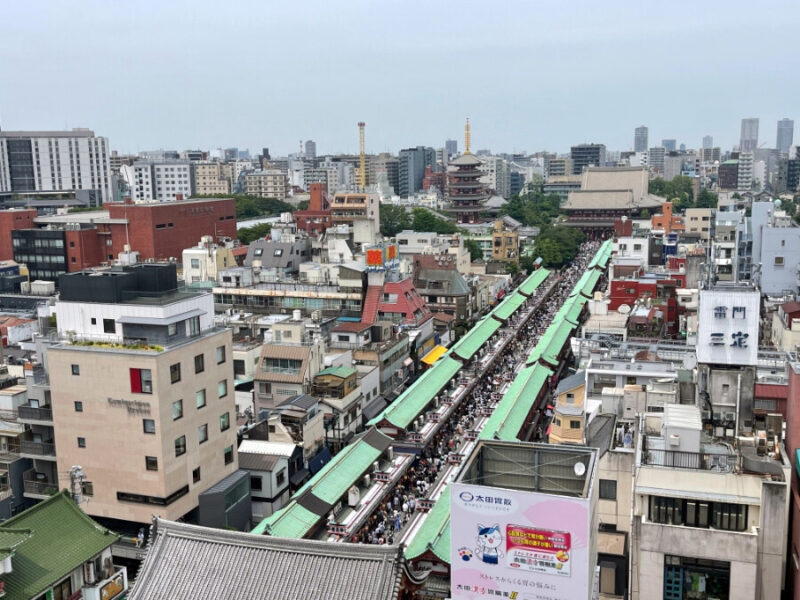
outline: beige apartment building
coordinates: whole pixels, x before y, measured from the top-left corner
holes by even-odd
[[[709,241],[712,237],[714,218],[714,211],[710,208],[687,208],[684,217],[684,233],[686,237],[696,238],[705,241]]]
[[[267,198],[274,198],[283,201],[287,199],[290,189],[287,176],[284,171],[275,169],[269,169],[250,172],[245,174],[245,190],[246,194]]]
[[[61,279],[61,299],[55,304],[60,341],[47,350],[47,362],[52,402],[52,433],[42,435],[53,440],[57,471],[46,476],[57,478],[59,488],[68,487],[70,467],[80,465],[91,484],[91,497],[82,507],[89,515],[145,523],[155,514],[167,519],[179,519],[197,507],[199,495],[236,471],[236,417],[231,330],[214,327],[212,297],[208,293],[178,291],[175,266],[145,264],[110,272],[70,274]]]
[[[229,166],[218,162],[199,162],[194,164],[195,188],[196,195],[226,195],[231,193],[231,174]]]

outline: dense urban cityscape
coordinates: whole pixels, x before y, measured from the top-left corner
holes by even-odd
[[[800,598],[800,153],[789,102],[741,103],[688,136],[693,116],[669,129],[658,104],[602,119],[609,135],[561,136],[558,150],[493,146],[493,131],[505,131],[501,106],[469,112],[453,101],[446,136],[409,125],[404,144],[392,148],[391,110],[354,117],[331,107],[330,127],[271,108],[269,97],[247,134],[235,129],[210,147],[159,141],[142,151],[140,134],[109,135],[107,117],[57,129],[22,106],[5,109],[0,129],[0,598],[19,600],[317,599],[322,600],[783,600]],[[452,51],[445,73],[468,83],[469,55]],[[262,117],[297,133],[292,148],[257,124]],[[243,59],[220,77],[228,85],[252,65]],[[0,41],[0,57],[23,61],[20,51]],[[71,99],[54,97],[48,111],[69,110]],[[157,52],[141,47],[141,61],[155,66]],[[399,49],[404,21],[386,39]],[[313,67],[308,67],[302,93],[314,87]],[[370,87],[363,74],[340,84]],[[204,28],[197,16],[186,19],[189,32]],[[236,145],[256,136],[258,148]],[[73,55],[53,60],[67,68]]]

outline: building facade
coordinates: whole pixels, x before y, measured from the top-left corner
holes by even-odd
[[[107,138],[97,136],[89,129],[78,128],[70,131],[0,131],[0,192],[13,192],[19,194],[38,192],[57,192],[81,190],[93,190],[97,196],[97,206],[112,199],[109,160],[110,151]]]
[[[162,161],[148,160],[134,162],[133,167],[132,198],[137,202],[168,201],[182,200],[190,198],[193,194],[192,173],[192,163],[187,160],[166,160]]]
[[[236,471],[236,424],[230,330],[215,328],[211,294],[178,292],[175,265],[141,265],[114,272],[83,272],[62,277],[61,295],[55,309],[61,341],[46,351],[52,407],[52,425],[38,439],[49,439],[50,463],[44,476],[58,487],[68,487],[68,470],[78,463],[93,484],[93,498],[83,509],[91,515],[141,523],[150,522],[153,511],[179,519],[198,506],[198,495]]]

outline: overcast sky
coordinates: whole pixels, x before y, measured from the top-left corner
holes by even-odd
[[[0,125],[5,129],[59,129],[84,126],[110,139],[111,148],[124,152],[158,149],[237,147],[258,151],[266,145],[274,156],[297,151],[300,139],[315,139],[319,154],[358,151],[357,121],[365,120],[368,152],[391,151],[420,144],[442,147],[446,138],[456,138],[463,149],[463,118],[471,117],[473,148],[496,151],[567,151],[573,143],[602,142],[610,149],[632,149],[634,127],[649,125],[651,146],[668,137],[697,148],[706,133],[725,149],[737,143],[741,117],[760,117],[760,141],[774,147],[778,118],[800,118],[800,2],[680,1],[659,2],[458,0],[453,2],[407,1],[155,1],[62,1],[4,2],[0,6]]]

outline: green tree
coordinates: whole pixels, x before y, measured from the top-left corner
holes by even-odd
[[[534,243],[534,254],[542,258],[544,266],[550,268],[560,268],[572,261],[585,237],[581,230],[562,226],[547,226],[542,228]]]
[[[516,277],[520,270],[519,265],[515,262],[511,261],[506,263],[506,272],[510,274],[512,277]]]
[[[661,178],[656,178],[650,181],[649,186],[649,193],[662,197],[673,202],[673,205],[676,210],[683,210],[694,206],[693,182],[691,177],[678,175],[668,182]]]
[[[523,194],[512,196],[502,209],[501,214],[508,215],[527,226],[543,226],[552,223],[559,214],[561,206],[560,196],[553,194],[546,196],[537,188],[529,189]]]
[[[465,248],[470,252],[470,257],[471,261],[475,261],[483,258],[484,254],[482,249],[476,240],[472,239],[465,239],[464,244]]]
[[[717,208],[718,200],[718,194],[711,192],[706,189],[703,189],[699,192],[696,204],[696,208]]]
[[[391,204],[381,204],[380,209],[380,229],[382,234],[386,237],[392,237],[405,229],[409,228],[410,222],[409,215],[404,207]]]
[[[284,212],[293,212],[294,208],[291,204],[272,198],[264,198],[256,196],[239,194],[225,196],[234,198],[236,205],[236,218],[240,220],[249,219],[264,216],[275,216]],[[215,198],[220,197],[217,195],[196,195],[195,198]]]
[[[526,254],[520,258],[520,266],[527,274],[531,274],[534,269],[535,259],[534,255],[530,254]]]
[[[237,233],[237,237],[242,244],[246,245],[257,239],[263,238],[271,231],[271,224],[267,223],[262,223],[250,227],[239,229]]]
[[[458,229],[454,223],[448,220],[438,217],[427,209],[419,207],[415,207],[412,211],[412,216],[411,229],[418,232],[432,232],[442,234],[456,233]]]

